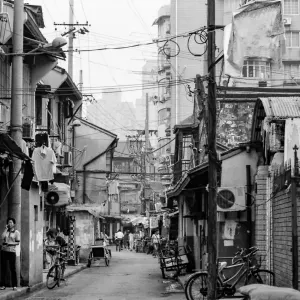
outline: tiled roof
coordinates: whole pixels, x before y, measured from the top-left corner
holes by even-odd
[[[300,97],[269,97],[267,98],[260,98],[260,99],[262,103],[267,117],[271,117],[284,119],[286,118],[299,117],[300,119]]]

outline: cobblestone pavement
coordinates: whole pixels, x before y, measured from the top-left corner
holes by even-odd
[[[37,292],[22,297],[18,299],[37,300],[97,300],[154,300],[164,298],[168,298],[174,300],[186,300],[185,296],[181,288],[177,282],[166,279],[162,279],[157,259],[143,253],[138,253],[127,251],[116,252],[112,248],[112,257],[109,267],[105,266],[104,260],[96,261],[92,266],[74,275],[59,287],[55,287],[52,291],[45,288]]]

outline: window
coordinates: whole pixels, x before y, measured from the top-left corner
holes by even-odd
[[[290,31],[285,33],[286,41],[286,46],[289,48],[298,48],[300,47],[300,43],[299,38],[300,37],[299,32],[294,31]]]
[[[244,64],[242,73],[243,77],[250,77],[268,79],[270,76],[270,63],[265,61],[257,60],[253,60],[249,59],[249,60],[244,61]]]
[[[287,15],[298,15],[299,13],[299,0],[284,0],[284,14]]]
[[[293,64],[285,64],[284,67],[284,76],[285,80],[300,79],[300,63],[295,63]]]

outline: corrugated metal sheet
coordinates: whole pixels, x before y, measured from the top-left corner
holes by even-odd
[[[289,118],[297,117],[300,118],[300,97],[269,97],[267,98],[260,98],[264,107],[265,111],[267,117],[282,118],[282,119]]]

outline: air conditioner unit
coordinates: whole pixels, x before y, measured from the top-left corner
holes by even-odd
[[[68,166],[72,166],[72,152],[68,151],[69,152],[64,152],[64,158],[63,165]]]
[[[290,18],[284,18],[283,21],[284,25],[291,25],[292,21],[292,19]]]
[[[246,210],[246,202],[245,187],[220,187],[219,189],[218,187],[217,198],[217,211],[222,212],[238,211],[242,211]]]

